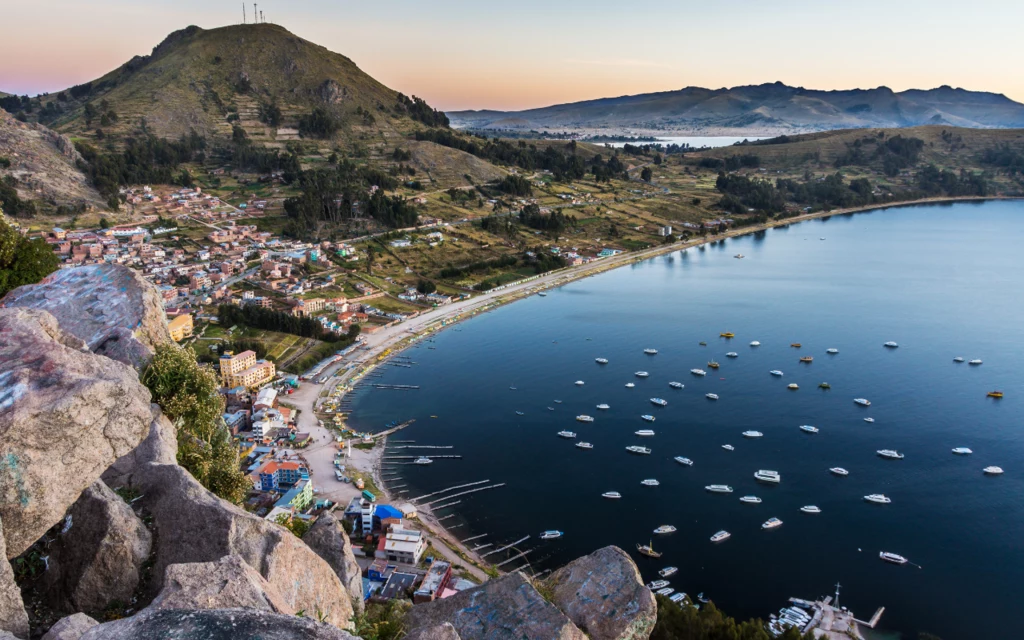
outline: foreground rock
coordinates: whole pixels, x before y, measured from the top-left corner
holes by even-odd
[[[156,609],[223,609],[234,608],[255,609],[292,616],[296,612],[284,599],[273,585],[269,584],[262,576],[239,556],[229,555],[215,562],[180,564],[170,565],[165,572],[163,589],[149,607]]]
[[[557,608],[542,597],[525,576],[519,573],[512,573],[487,582],[482,586],[467,590],[445,599],[412,607],[405,619],[406,627],[417,632],[426,627],[435,627],[447,622],[453,626],[462,640],[510,640],[535,639],[583,640],[587,637]]]
[[[414,630],[405,636],[403,640],[461,640],[459,635],[452,624],[446,622],[442,624],[429,627],[422,627]]]
[[[183,640],[244,640],[249,639],[270,640],[359,640],[353,636],[330,625],[295,616],[273,614],[263,611],[246,609],[194,610],[174,610],[146,609],[132,617],[95,626],[81,636],[81,640],[134,640],[147,639],[160,640],[173,638]]]
[[[655,625],[657,616],[657,605],[654,595],[643,583],[638,568],[626,552],[616,546],[609,546],[577,559],[554,572],[543,584],[552,592],[552,601],[583,631],[593,640],[647,640]]]
[[[168,464],[175,464],[177,453],[177,431],[175,426],[161,411],[157,404],[151,404],[152,420],[148,434],[141,444],[133,450],[115,461],[102,475],[103,481],[109,486],[115,488],[133,484],[135,474],[149,463]]]
[[[354,556],[351,543],[342,526],[332,514],[326,513],[318,517],[302,539],[309,547],[328,563],[350,595],[355,610],[360,613],[364,608],[362,579],[361,570]]]
[[[62,518],[84,489],[93,483],[115,460],[133,450],[148,433],[151,421],[150,395],[130,367],[110,359],[89,354],[81,340],[62,330],[53,316],[42,310],[3,307],[0,311],[0,516],[4,524],[8,559],[19,555]]]
[[[171,342],[161,299],[155,287],[130,268],[104,264],[57,270],[38,284],[18,287],[0,301],[0,306],[41,309],[51,313],[65,331],[83,340],[91,351],[130,365],[140,370],[150,360],[157,345]]]
[[[79,640],[84,633],[93,627],[99,624],[96,620],[82,613],[76,613],[76,614],[63,618],[53,625],[42,638],[42,640]]]
[[[330,566],[299,539],[285,529],[246,512],[220,499],[204,488],[184,469],[176,465],[151,464],[136,475],[138,482],[134,487],[144,495],[139,501],[152,516],[156,531],[156,550],[153,574],[159,582],[169,566],[175,564],[213,562],[232,554],[240,557],[278,591],[283,601],[295,611],[304,611],[309,617],[320,618],[340,628],[348,627],[354,610],[349,595]]]
[[[27,613],[24,608],[21,592],[14,580],[13,570],[7,559],[5,551],[3,523],[0,521],[0,632],[6,631],[21,637],[27,637],[29,632],[29,625]]]
[[[62,531],[51,548],[48,569],[45,575],[47,590],[63,609],[74,611],[101,611],[114,601],[129,602],[140,583],[143,563],[149,558],[153,536],[125,501],[100,480],[86,489],[68,512]]]

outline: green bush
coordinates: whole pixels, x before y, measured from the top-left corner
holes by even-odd
[[[21,235],[8,225],[3,215],[3,209],[0,207],[0,297],[17,287],[38,282],[58,268],[60,262],[49,245],[41,240],[30,240]]]

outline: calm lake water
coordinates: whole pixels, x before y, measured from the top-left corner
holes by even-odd
[[[485,478],[506,487],[464,496],[445,523],[462,539],[481,534],[495,547],[531,535],[521,546],[535,570],[546,570],[610,543],[632,552],[647,581],[668,564],[681,568],[671,585],[692,595],[703,591],[732,616],[765,618],[793,596],[814,598],[842,583],[842,602],[864,619],[885,605],[882,627],[908,635],[926,629],[948,640],[1016,636],[1024,574],[1024,404],[1024,295],[1024,204],[1019,201],[900,208],[812,221],[657,258],[592,277],[476,317],[404,353],[418,363],[411,368],[385,367],[384,383],[422,385],[419,391],[358,390],[353,425],[373,430],[390,421],[416,418],[416,423],[396,437],[425,445],[452,445],[464,459],[397,467],[408,498]],[[763,486],[751,476],[760,468],[780,471],[780,486]],[[894,566],[878,560],[879,550],[895,552],[922,566]],[[564,428],[595,445],[588,452],[555,435]],[[640,557],[634,546],[653,539],[661,560]],[[722,367],[699,379],[688,372],[715,359]],[[893,504],[878,507],[862,500],[869,493],[885,493]],[[566,532],[561,541],[541,542],[537,535],[548,528]],[[703,489],[712,482],[732,485],[734,494],[710,494]],[[881,448],[898,449],[906,459],[886,461],[874,453]],[[634,456],[623,449],[636,443],[651,447],[652,456]],[[779,529],[762,532],[760,524],[772,516],[785,521]],[[675,525],[678,533],[657,537],[650,533],[661,524]],[[993,478],[980,472],[987,465],[1001,465],[1007,473]],[[722,528],[733,538],[715,546],[708,538]],[[984,359],[983,366],[953,363],[954,356]],[[762,497],[760,506],[738,502],[747,493]],[[748,428],[765,433],[755,441],[740,436]],[[672,461],[679,454],[695,461],[690,469]],[[950,454],[960,445],[974,449],[971,457]],[[818,516],[799,512],[808,503],[823,509]],[[652,439],[632,435],[642,427],[656,430]],[[828,473],[832,465],[851,472],[845,479]],[[609,489],[623,493],[620,501],[600,498]],[[985,398],[995,388],[1007,392],[1002,401]],[[573,420],[584,412],[597,418],[591,425]],[[815,424],[821,432],[810,436],[797,427]],[[853,404],[855,396],[871,399],[870,409]],[[648,402],[655,395],[670,402],[664,409]],[[646,477],[660,480],[659,488],[640,486]],[[657,416],[653,426],[640,420],[641,413]],[[424,451],[392,449],[391,456]]]
[[[751,136],[745,137],[714,136],[710,137],[690,136],[667,136],[657,138],[657,142],[666,145],[672,144],[685,145],[689,145],[696,148],[707,147],[715,148],[720,147],[730,146],[744,140],[755,141],[765,139],[764,137],[755,137]],[[603,143],[615,147],[621,148],[628,143],[623,142],[616,142],[612,143]],[[646,142],[630,143],[635,145],[650,144]]]

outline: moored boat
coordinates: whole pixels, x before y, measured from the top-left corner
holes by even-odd
[[[818,387],[822,389],[828,390],[831,388],[829,383],[827,382],[823,382],[819,383]]]
[[[639,378],[647,378],[649,375],[649,373],[645,371],[637,371],[636,373],[635,371],[635,376]]]
[[[712,485],[708,485],[704,488],[709,492],[718,493],[732,493],[733,489],[731,486],[719,484],[713,484]]]
[[[645,429],[643,430],[639,430],[635,432],[635,435],[642,437],[651,437],[655,435],[655,433],[653,430]]]
[[[414,464],[421,465],[428,465],[433,463],[433,461],[430,457],[422,456],[417,458],[414,462]]]
[[[899,453],[895,450],[883,449],[876,452],[878,456],[882,457],[887,459],[900,460],[904,459],[905,455]]]
[[[563,532],[556,530],[549,530],[541,533],[540,536],[541,539],[546,540],[561,538],[564,534]]]
[[[663,554],[654,550],[652,544],[650,543],[647,545],[642,545],[638,543],[636,546],[638,552],[643,555],[654,558],[660,558]]]
[[[577,442],[575,446],[578,448],[583,449],[593,449],[593,444],[588,442],[586,442],[580,441],[582,442]]]
[[[656,591],[656,594],[665,597],[672,595],[675,591],[675,589],[670,587],[666,587]]]
[[[968,362],[969,365],[975,365],[975,366],[983,364],[983,361],[980,359],[973,359],[969,361]]]
[[[972,449],[965,447],[959,447],[952,449],[952,453],[959,455],[969,455],[973,453]]]
[[[759,347],[761,343],[759,341],[755,340],[756,341],[752,341],[749,346],[754,347]]]
[[[599,404],[595,407],[599,410],[608,410],[610,409],[610,405],[606,404]]]
[[[801,343],[796,342],[789,345],[793,348],[800,348],[802,347]]]
[[[864,398],[856,398],[852,401],[858,405],[868,407],[866,406],[871,406],[871,402],[868,400]]]
[[[576,420],[580,422],[586,423],[590,423],[594,422],[594,418],[591,416],[582,414],[577,416],[576,415]]]
[[[838,349],[834,348],[830,348],[826,350],[826,353],[831,354],[837,354],[839,353]]]
[[[800,508],[803,513],[814,514],[821,514],[821,509],[814,505],[807,505]]]
[[[849,471],[844,468],[840,467],[834,467],[829,469],[832,474],[845,477],[849,475]]]
[[[733,445],[729,444],[725,444],[721,447],[725,450],[730,451],[734,451],[735,447]]]
[[[763,501],[760,498],[752,495],[748,495],[746,496],[742,496],[739,500],[744,503],[751,504],[759,504]]]
[[[799,385],[795,383],[791,383],[787,385],[787,389],[792,390],[797,390],[799,389]]]
[[[893,501],[889,498],[883,494],[870,494],[865,496],[864,495],[864,500],[874,503],[879,504],[889,504]]]
[[[635,386],[635,384],[631,382],[627,383],[625,385],[626,388],[634,388]]]
[[[608,499],[621,499],[622,495],[616,491],[610,491],[602,494],[602,497]]]
[[[731,535],[730,533],[724,530],[721,530],[714,534],[710,539],[713,543],[721,542],[729,538]]]
[[[599,357],[595,359],[596,363],[601,364],[606,364],[609,362],[607,358]]]
[[[743,432],[742,435],[746,438],[750,438],[752,439],[757,438],[761,438],[764,434],[759,431],[749,430]]]
[[[769,372],[772,376],[781,377],[785,374],[780,370],[772,370]]]
[[[957,363],[961,363],[964,362],[965,359],[963,357],[959,356],[953,358],[953,361]]]
[[[997,466],[989,466],[983,469],[983,473],[989,475],[999,475],[1004,473],[1004,471],[1001,467]]]
[[[908,559],[900,555],[894,553],[882,551],[879,554],[880,559],[892,563],[902,565],[908,563]]]
[[[682,456],[677,456],[673,459],[677,462],[686,466],[692,466],[694,462],[690,459]]]
[[[887,341],[889,342],[885,342],[883,346],[889,348],[898,348],[898,343],[897,343],[893,341]]]
[[[799,358],[799,361],[803,363],[809,363],[813,362],[813,357],[811,356],[804,356]]]
[[[690,373],[697,376],[706,376],[706,372],[702,369],[696,368],[690,370]]]
[[[778,471],[768,470],[758,470],[754,475],[755,479],[761,482],[775,484],[779,484],[781,481],[781,476]]]
[[[581,380],[577,380],[575,383],[576,386],[582,386],[585,384],[584,381]]]
[[[641,485],[655,487],[660,485],[659,481],[655,479],[645,479],[641,481]]]
[[[684,388],[684,384],[679,382],[673,381],[674,382],[669,382],[669,386],[672,388],[676,389],[680,389]]]
[[[718,400],[719,398],[718,394],[712,393],[707,393],[706,392],[705,397],[710,400]]]
[[[819,433],[819,429],[813,426],[809,425],[802,425],[798,428],[807,433],[815,434]]]
[[[576,439],[576,433],[570,431],[565,430],[558,432],[558,436],[569,439]]]
[[[645,421],[649,422],[653,422],[655,421],[655,417],[653,415],[645,414],[640,417]]]
[[[717,361],[712,360],[707,363],[707,366],[712,369],[717,369],[721,366],[720,365]]]
[[[659,352],[655,349],[651,348],[646,348],[645,350],[644,348],[644,353],[648,355],[655,355]]]
[[[762,524],[762,529],[773,529],[779,527],[784,523],[781,520],[775,517],[773,517]]]
[[[735,334],[731,332],[722,332],[721,334],[720,332],[720,337],[730,339],[735,337]]]
[[[670,583],[666,580],[657,580],[649,583],[645,586],[653,591],[664,588]]]
[[[650,398],[650,402],[655,405],[660,406],[662,407],[667,406],[668,402],[665,400],[660,398],[654,397],[655,398]]]
[[[678,568],[674,566],[669,566],[659,570],[658,574],[663,578],[671,576],[678,572]]]
[[[651,449],[646,447],[638,446],[627,446],[626,449],[628,452],[644,455],[648,455],[651,453]]]
[[[989,398],[1001,399],[1004,397],[1004,393],[1001,391],[991,391],[986,394]]]
[[[673,533],[677,531],[676,527],[669,525],[661,525],[654,530],[654,534],[666,534]]]

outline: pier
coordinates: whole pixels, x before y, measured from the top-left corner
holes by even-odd
[[[381,460],[413,460],[418,459],[421,457],[426,457],[430,459],[461,459],[462,455],[433,455],[429,456],[383,456]]]
[[[418,390],[420,389],[419,385],[397,385],[378,383],[374,383],[373,386],[376,389],[401,390]]]
[[[413,503],[419,501],[425,498],[437,495],[458,489],[484,484],[491,481],[488,479],[485,480],[464,484],[451,487],[446,489],[431,493],[412,499]]]
[[[869,628],[874,629],[881,617],[884,612],[885,608],[884,606],[878,608],[874,614],[868,622],[863,621],[855,619],[855,623],[856,622]]]
[[[452,449],[455,447],[450,445],[446,446],[440,446],[418,445],[404,445],[397,447],[391,447],[394,449]]]
[[[413,419],[386,430],[369,436],[372,439],[377,439],[388,436],[401,430],[411,425],[415,420]]]
[[[493,546],[493,543],[487,543],[485,544],[479,545],[470,549],[470,550],[474,552]]]
[[[436,521],[440,522],[447,519],[454,517],[457,515],[453,513],[436,519],[438,520]]]
[[[436,511],[437,510],[447,508],[462,503],[460,502],[462,501],[459,500],[441,505],[437,505],[437,506],[432,508],[432,510]],[[443,497],[442,500],[444,499]]]
[[[524,557],[533,551],[533,549],[528,550],[514,556],[494,566],[495,568],[499,568],[504,565]]]
[[[463,542],[461,543],[465,543],[483,538],[490,534],[482,534],[471,537],[461,541]]]
[[[504,483],[500,483],[492,485],[473,489],[450,495],[426,503],[422,506],[430,507],[433,503],[438,502],[452,498],[477,492],[501,487],[506,485]]]
[[[511,548],[529,539],[531,536],[528,535],[510,544],[504,546],[498,549],[493,550],[481,556],[483,558],[493,554],[501,552]]]

